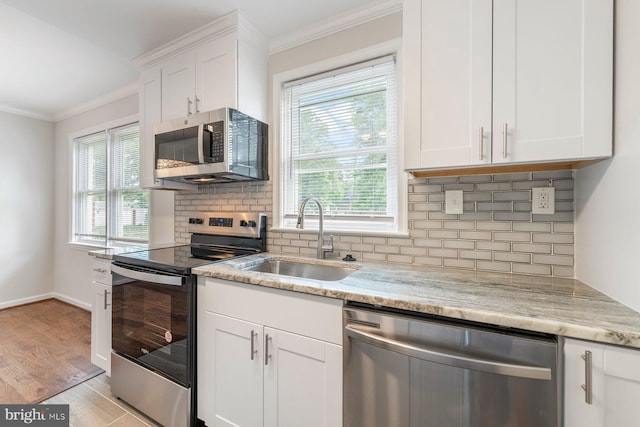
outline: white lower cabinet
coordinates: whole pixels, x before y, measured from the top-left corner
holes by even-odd
[[[638,426],[637,407],[640,396],[640,350],[570,339],[566,339],[564,346],[565,370],[565,427],[615,427]],[[586,402],[590,396],[590,403]]]
[[[109,261],[96,259],[92,263],[92,284],[93,294],[91,324],[91,362],[95,365],[105,370],[110,377],[111,357],[112,314],[111,307],[112,297],[111,293],[112,289],[111,282],[110,265]]]
[[[209,426],[274,427],[299,426],[338,427],[342,425],[342,376],[341,301],[221,281],[207,279],[199,281],[198,292],[198,416]],[[216,301],[211,306],[207,301]]]

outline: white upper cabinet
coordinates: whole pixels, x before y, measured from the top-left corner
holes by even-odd
[[[154,154],[153,127],[158,123],[224,107],[236,108],[265,122],[267,117],[267,107],[268,51],[265,39],[237,13],[232,13],[149,53],[136,60],[141,71],[140,88],[141,163],[142,187],[168,189],[193,188],[186,184],[153,178]]]
[[[612,152],[613,1],[607,0],[406,0],[404,4],[405,70],[405,166],[412,170],[482,166],[489,165],[570,161],[609,157]]]
[[[237,83],[236,62],[236,49],[237,41],[234,33],[214,40],[203,45],[192,51],[179,55],[161,66],[162,82],[162,120],[165,121],[219,108],[226,107],[239,108],[236,93]]]

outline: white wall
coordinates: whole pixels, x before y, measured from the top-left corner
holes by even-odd
[[[58,297],[78,305],[90,308],[92,299],[90,266],[91,258],[87,252],[94,248],[85,248],[69,245],[70,235],[71,201],[70,196],[72,167],[69,135],[73,133],[138,113],[138,95],[134,94],[103,106],[56,123],[55,131],[55,232],[53,250],[55,291]]]
[[[640,38],[640,2],[636,0],[616,0],[616,34],[614,142],[614,158],[580,170],[576,173],[576,277],[635,310],[640,312],[640,201],[640,192],[637,186],[640,180],[640,56],[637,45]]]
[[[53,133],[54,127],[52,123],[0,111],[0,308],[36,300],[49,296],[53,291],[52,271],[53,267],[53,164]]]

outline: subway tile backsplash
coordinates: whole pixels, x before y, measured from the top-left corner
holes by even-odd
[[[460,268],[474,270],[562,277],[574,277],[574,177],[572,171],[539,172],[434,178],[410,178],[408,188],[408,237],[362,235],[354,233],[344,234],[334,233],[335,254],[343,257],[348,253],[361,260],[402,265],[423,265]],[[254,182],[203,186],[196,193],[176,192],[176,241],[188,243],[187,222],[190,211],[251,211],[267,213],[271,228],[273,213],[272,182]],[[277,253],[316,256],[317,235],[296,231],[277,232],[268,230],[268,250]],[[531,215],[531,188],[551,185],[555,187],[555,213],[551,215]],[[463,214],[451,215],[445,213],[444,203],[446,190],[463,190]]]

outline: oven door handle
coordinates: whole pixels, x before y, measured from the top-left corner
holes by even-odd
[[[176,286],[182,286],[182,282],[183,278],[178,276],[172,276],[150,273],[133,270],[111,264],[111,271],[125,277],[133,279],[152,283]]]
[[[445,353],[384,337],[357,329],[350,325],[345,327],[345,334],[353,339],[359,340],[375,346],[411,357],[418,358],[427,361],[463,369],[467,369],[501,375],[544,380],[551,380],[551,369],[533,366],[512,364],[503,362],[469,357],[455,354],[451,354]]]

